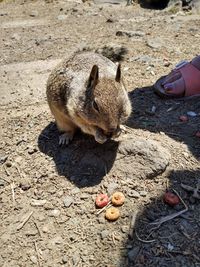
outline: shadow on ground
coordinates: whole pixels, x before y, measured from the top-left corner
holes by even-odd
[[[193,192],[187,192],[180,187],[181,184],[192,185],[197,186],[198,180],[200,176],[200,170],[192,171],[183,170],[170,172],[168,177],[170,182],[169,191],[176,190],[181,196],[188,208],[188,211],[177,217],[161,224],[152,224],[153,222],[160,221],[160,219],[169,215],[175,214],[180,211],[186,209],[182,203],[173,208],[164,203],[162,196],[160,198],[152,199],[151,203],[145,206],[144,210],[138,212],[133,210],[129,220],[136,218],[134,224],[133,231],[129,236],[125,245],[127,249],[122,256],[121,266],[128,267],[156,267],[169,267],[173,266],[178,267],[200,267],[200,261],[199,253],[200,249],[200,223],[199,225],[200,217],[199,211],[200,207],[200,202],[192,196]]]
[[[199,215],[200,204],[199,199],[192,197],[193,193],[183,189],[181,185],[187,185],[194,188],[197,187],[200,175],[200,169],[196,170],[182,170],[168,171],[165,175],[169,181],[169,185],[167,189],[173,193],[174,188],[181,196],[188,208],[188,211],[177,217],[161,224],[153,225],[152,222],[158,221],[163,217],[176,213],[185,208],[183,204],[180,204],[175,207],[171,207],[163,202],[163,195],[158,198],[152,199],[150,203],[145,206],[142,211],[137,212],[133,210],[130,216],[130,220],[135,217],[135,221],[133,229],[132,236],[129,236],[125,245],[127,250],[123,252],[122,257],[121,266],[132,267],[153,267],[157,266],[168,267],[172,266],[179,267],[200,267],[200,261],[199,253],[200,249],[200,213]],[[147,87],[143,88],[137,88],[130,93],[133,109],[133,115],[127,124],[134,129],[142,129],[156,133],[162,132],[179,142],[185,143],[194,156],[199,158],[200,154],[200,143],[198,138],[194,134],[199,130],[200,124],[200,116],[190,117],[188,122],[181,122],[179,119],[180,115],[186,115],[188,111],[192,111],[198,114],[200,109],[200,97],[188,99],[163,100],[153,93],[152,87]],[[156,112],[152,112],[152,107],[156,108]]]
[[[53,158],[55,163],[58,174],[64,176],[79,187],[85,187],[94,186],[100,183],[102,178],[106,175],[112,167],[115,160],[118,143],[113,141],[109,141],[102,145],[98,144],[94,139],[95,138],[79,133],[77,133],[73,141],[69,146],[61,147],[58,145],[58,141],[59,133],[55,124],[51,122],[41,133],[38,139],[38,146],[41,152]]]
[[[162,132],[169,136],[177,141],[185,143],[189,149],[195,157],[200,157],[200,145],[199,138],[194,135],[200,130],[200,118],[199,114],[200,108],[200,97],[196,97],[184,99],[180,99],[166,100],[162,99],[156,95],[153,91],[152,87],[148,86],[150,87],[138,88],[129,93],[131,99],[133,110],[133,114],[130,119],[128,123],[129,127],[136,129],[143,129],[148,131],[157,133]],[[197,116],[188,116],[188,121],[184,122],[180,121],[180,116],[186,115],[190,111],[195,112]]]

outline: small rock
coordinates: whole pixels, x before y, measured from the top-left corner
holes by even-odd
[[[35,264],[37,264],[38,263],[37,258],[37,257],[33,255],[34,256],[30,256],[30,260]]]
[[[63,264],[64,264],[68,263],[68,258],[65,254],[62,259]]]
[[[155,38],[153,39],[151,39],[147,40],[147,46],[148,46],[153,49],[160,49],[163,45],[161,41],[159,40],[161,39]]]
[[[80,189],[77,187],[75,187],[75,188],[71,190],[71,194],[76,194],[80,193]]]
[[[108,194],[110,195],[118,188],[118,184],[113,182],[113,183],[108,184],[107,189]]]
[[[7,163],[6,161],[6,167],[11,167],[12,166],[12,162],[8,161]]]
[[[3,179],[0,178],[0,186],[5,186],[7,182]]]
[[[78,251],[74,251],[76,252],[74,253],[72,258],[73,262],[73,266],[79,265],[78,264],[80,260],[80,255]]]
[[[36,151],[37,153],[37,148],[33,147],[34,146],[29,146],[28,149],[28,153],[31,155],[35,153]]]
[[[6,162],[6,161],[8,157],[7,155],[0,155],[0,162],[1,164],[5,162]]]
[[[128,192],[128,196],[135,198],[139,198],[140,196],[139,192],[136,191],[136,190],[132,190]]]
[[[49,216],[52,217],[58,217],[60,214],[60,210],[56,209],[53,209],[55,210],[52,210],[49,212]]]
[[[135,262],[134,261],[139,252],[140,248],[139,247],[135,247],[129,251],[128,254],[128,258],[131,262]]]
[[[126,226],[122,226],[121,229],[122,233],[127,233],[128,231],[128,227]]]
[[[31,187],[31,185],[27,183],[20,183],[19,186],[23,191],[26,191],[30,189]]]
[[[42,231],[45,233],[49,233],[50,231],[48,227],[49,226],[44,225],[42,228]]]
[[[87,193],[83,193],[80,195],[80,199],[83,200],[89,198],[89,195]]]
[[[121,36],[136,37],[141,37],[145,36],[145,33],[141,31],[117,31],[116,34],[116,36]]]
[[[58,18],[57,19],[61,21],[67,19],[68,16],[66,15],[60,15],[56,17]]]
[[[38,11],[35,10],[31,12],[30,15],[31,17],[35,17],[38,16]]]
[[[110,232],[107,230],[103,230],[100,234],[100,235],[102,239],[106,238],[109,234]]]
[[[140,196],[145,197],[147,194],[147,192],[145,191],[141,191],[139,192]]]
[[[53,210],[54,208],[54,206],[51,202],[47,201],[44,205],[44,209],[47,210]]]
[[[33,206],[43,206],[47,201],[44,199],[42,200],[32,199],[30,204]]]
[[[196,117],[197,115],[198,114],[192,111],[188,111],[187,114],[188,116],[192,117]]]
[[[64,206],[68,208],[69,206],[70,208],[70,206],[74,201],[74,199],[70,196],[68,196],[64,198],[63,203],[64,201]]]

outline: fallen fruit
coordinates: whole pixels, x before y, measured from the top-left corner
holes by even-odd
[[[163,199],[165,203],[166,203],[171,206],[174,206],[180,203],[180,200],[178,196],[171,192],[166,192],[164,195]]]
[[[109,221],[114,221],[118,219],[120,215],[120,213],[118,209],[114,207],[110,207],[112,208],[107,209],[105,215],[106,219],[111,220]]]
[[[182,115],[179,117],[180,121],[185,122],[189,121],[188,120],[188,117],[184,115]]]
[[[120,206],[124,203],[125,199],[125,197],[123,193],[119,192],[115,192],[112,196],[111,200],[112,204],[116,206]]]
[[[105,194],[100,194],[96,197],[96,201],[95,202],[97,207],[102,208],[106,206],[108,204],[109,200],[108,196]]]

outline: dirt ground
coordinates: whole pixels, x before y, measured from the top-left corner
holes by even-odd
[[[195,135],[200,129],[200,97],[176,100],[164,100],[153,94],[152,85],[159,77],[166,74],[180,61],[184,59],[189,60],[199,53],[200,23],[200,16],[195,10],[187,12],[174,9],[155,10],[142,8],[137,3],[127,7],[125,1],[119,4],[72,1],[41,1],[19,0],[0,2],[0,105],[0,216],[0,267],[27,267],[31,266],[48,267],[58,266],[107,267],[156,267],[200,267],[200,202],[197,196],[185,189],[185,185],[197,188],[200,181],[200,139]],[[130,94],[133,110],[121,143],[111,142],[99,146],[91,137],[78,133],[72,143],[67,147],[58,147],[58,132],[46,103],[45,88],[47,78],[50,72],[61,59],[75,52],[84,50],[96,51],[105,55],[115,61],[121,61],[126,86]],[[98,213],[94,203],[97,194],[102,192],[110,195],[117,190],[123,192],[127,200],[120,208],[121,216],[116,222],[109,222],[104,218],[105,212]],[[163,202],[163,194],[168,190],[178,192],[183,202],[173,208]],[[178,119],[182,115],[188,116],[188,122],[183,122]],[[174,218],[165,216],[177,214],[181,211],[185,211]],[[195,116],[188,115],[188,111],[193,111]],[[160,218],[170,219],[159,223]]]

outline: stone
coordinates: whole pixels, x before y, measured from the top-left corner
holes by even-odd
[[[5,162],[6,162],[6,161],[8,157],[7,155],[0,155],[0,162],[1,164]]]
[[[31,257],[30,255],[30,260],[35,264],[37,264],[38,263],[37,258],[36,256],[32,255]]]
[[[124,172],[126,172],[126,176],[130,176],[144,179],[147,178],[152,178],[164,172],[169,164],[171,156],[168,150],[160,145],[159,143],[153,140],[149,139],[148,140],[138,137],[134,137],[127,140],[122,140],[118,148],[118,153],[126,157],[122,157],[113,165],[113,171],[119,175],[124,175]]]
[[[102,239],[106,238],[109,234],[110,232],[108,230],[104,230],[100,233],[101,239]]]
[[[146,44],[148,44],[146,45],[150,47],[150,48],[158,50],[159,49],[163,46],[163,42],[158,38],[154,38],[152,39],[148,39]]]
[[[78,251],[75,251],[72,258],[73,264],[73,266],[75,266],[79,263],[80,259],[80,255]]]
[[[107,189],[108,194],[111,195],[113,192],[114,194],[114,191],[118,188],[118,184],[113,182],[113,183],[108,184]]]
[[[56,209],[54,209],[50,211],[49,214],[50,217],[58,217],[60,214],[60,210]]]
[[[64,198],[63,203],[64,201],[64,206],[67,208],[71,206],[71,205],[74,201],[74,199],[70,196],[68,196]]]
[[[140,247],[135,247],[128,252],[128,257],[129,261],[134,262],[134,261],[138,254],[140,249]]]
[[[131,190],[128,192],[128,196],[131,197],[135,198],[139,198],[140,196],[139,192],[138,192],[135,190]]]
[[[116,34],[118,36],[126,36],[130,38],[133,37],[141,37],[145,36],[145,33],[141,31],[117,31]]]
[[[30,204],[32,205],[30,206],[42,206],[48,201],[44,199],[42,200],[32,199]]]
[[[68,258],[65,254],[62,259],[63,264],[64,264],[68,263]]]
[[[31,11],[30,15],[31,17],[35,17],[38,16],[38,11],[34,10],[32,11]]]
[[[68,16],[66,15],[60,15],[56,17],[58,18],[57,19],[61,21],[67,19]]]

